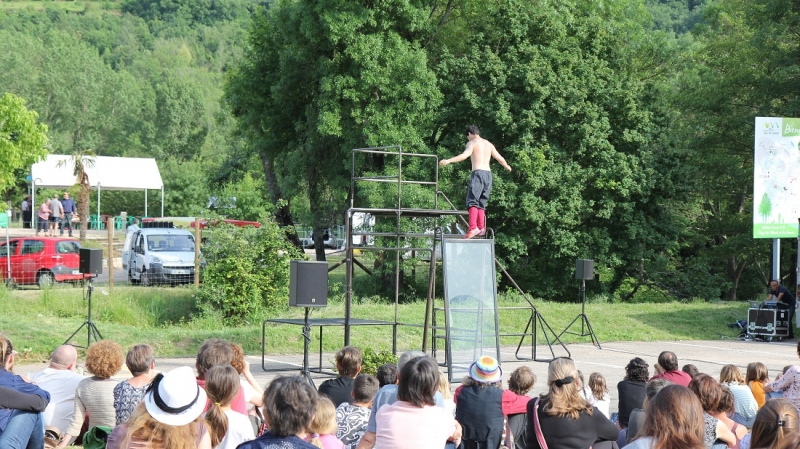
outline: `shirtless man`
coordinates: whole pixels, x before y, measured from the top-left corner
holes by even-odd
[[[493,157],[508,171],[513,170],[499,153],[491,142],[480,137],[478,127],[474,125],[469,125],[466,130],[468,142],[463,153],[455,157],[440,161],[439,165],[444,167],[453,162],[459,162],[471,157],[472,167],[472,172],[467,191],[467,205],[469,216],[469,228],[465,237],[469,239],[478,235],[485,236],[485,212],[492,185],[492,175],[490,169],[490,161]]]

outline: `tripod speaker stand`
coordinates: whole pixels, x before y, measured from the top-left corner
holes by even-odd
[[[91,343],[92,338],[97,341],[103,338],[96,326],[92,320],[92,294],[94,289],[93,284],[93,278],[89,278],[87,290],[88,292],[88,309],[87,318],[81,326],[67,338],[64,344],[69,344],[73,337],[76,336],[85,326],[87,329],[87,344],[85,348],[88,348]],[[84,346],[74,345],[78,347],[82,347]]]
[[[586,300],[585,291],[586,290],[585,283],[586,279],[593,279],[593,260],[586,260],[578,259],[576,266],[576,278],[581,280],[580,294],[581,306],[581,313],[574,319],[568,325],[558,336],[560,338],[563,334],[568,333],[574,335],[583,337],[590,336],[593,344],[599,349],[602,349],[600,344],[593,330],[588,317],[585,313],[585,304]],[[570,328],[580,320],[580,333],[568,331]]]

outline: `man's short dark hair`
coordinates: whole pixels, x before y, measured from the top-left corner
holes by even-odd
[[[479,129],[476,125],[472,124],[468,126],[467,127],[465,132],[466,134],[470,134],[479,135],[480,133]]]
[[[263,396],[265,417],[269,423],[269,430],[272,435],[284,437],[294,435],[304,431],[311,422],[317,408],[318,394],[304,378],[300,376],[280,377],[273,380],[267,388]]]
[[[658,358],[658,362],[661,367],[666,371],[678,371],[678,362],[676,354],[670,351],[663,351]]]
[[[386,363],[378,368],[376,376],[379,382],[380,387],[387,385],[395,384],[397,380],[397,366],[393,363]]]
[[[353,385],[353,398],[355,402],[362,403],[370,403],[380,388],[380,386],[377,378],[368,374],[359,374],[355,379]]]
[[[362,365],[362,353],[356,346],[346,346],[338,351],[335,356],[338,371],[341,376],[356,377],[360,370]]]
[[[233,357],[233,351],[230,343],[224,340],[216,338],[212,338],[205,341],[199,348],[196,360],[196,367],[199,379],[204,379],[207,371],[214,366],[223,365],[230,365]]]
[[[440,373],[436,364],[429,356],[415,358],[404,364],[401,369],[397,393],[398,400],[408,402],[420,407],[427,405],[435,405],[434,396],[437,390]]]

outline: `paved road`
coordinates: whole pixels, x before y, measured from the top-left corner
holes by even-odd
[[[748,363],[758,361],[767,365],[772,379],[785,365],[798,364],[798,357],[795,342],[749,342],[727,339],[710,341],[621,342],[602,343],[602,349],[598,349],[589,343],[567,345],[572,357],[587,379],[590,373],[596,371],[604,375],[611,391],[611,412],[616,411],[617,399],[616,384],[625,376],[624,368],[630,359],[638,356],[646,360],[652,367],[661,351],[668,350],[677,353],[680,365],[691,363],[697,366],[700,371],[718,377],[721,367],[727,364],[735,364],[744,372]],[[254,377],[264,386],[278,375],[297,375],[302,364],[302,354],[284,355],[269,355],[265,357],[266,369],[283,369],[278,372],[267,372],[262,369],[261,354],[247,355]],[[501,352],[502,366],[506,377],[513,369],[524,364],[530,367],[538,379],[531,396],[546,391],[547,361],[517,361],[514,356],[515,347],[502,347]],[[157,358],[157,369],[167,371],[180,366],[194,366],[194,358]],[[43,369],[46,365],[38,364],[17,366],[14,371],[22,375]],[[536,354],[541,358],[551,358],[546,346],[539,346]],[[330,376],[313,373],[312,378],[317,385]],[[124,368],[116,377],[121,380],[130,377],[130,373]],[[322,358],[326,364],[333,360],[334,354],[325,353]],[[560,347],[555,356],[567,356],[566,352]],[[311,355],[312,364],[318,359],[318,355]],[[439,358],[443,358],[440,351]]]

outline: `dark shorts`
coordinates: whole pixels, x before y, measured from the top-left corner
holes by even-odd
[[[47,232],[49,227],[49,220],[37,216],[37,232],[39,231],[43,231]]]
[[[61,217],[56,217],[51,215],[49,218],[49,222],[54,223],[56,223],[61,221]]]
[[[492,184],[492,175],[490,171],[484,170],[476,170],[472,172],[468,186],[466,201],[467,207],[477,207],[481,209],[485,209],[491,192]]]

